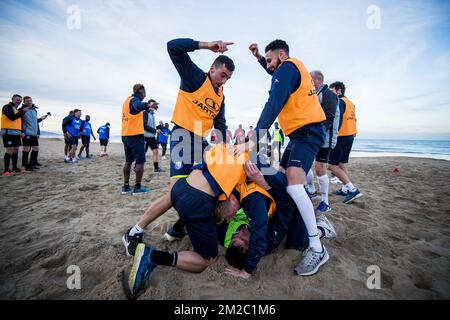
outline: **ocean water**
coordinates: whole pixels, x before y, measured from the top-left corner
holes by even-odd
[[[360,139],[356,138],[353,145],[351,156],[356,157],[365,157],[369,156],[373,157],[380,156],[396,156],[419,157],[439,159],[450,160],[450,141],[442,140],[396,140],[374,139]]]
[[[400,156],[409,157],[421,157],[426,158],[441,159],[450,161],[450,141],[444,140],[398,140],[376,139],[362,139],[356,138],[354,142],[350,157],[396,157]],[[58,138],[63,139],[63,135],[46,132],[41,136],[44,138]],[[121,143],[121,136],[112,136],[110,141],[113,143]],[[288,145],[286,141],[285,146]]]

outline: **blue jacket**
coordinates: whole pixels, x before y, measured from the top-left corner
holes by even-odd
[[[84,132],[81,132],[81,135],[84,136],[90,136],[92,131],[92,127],[89,121],[84,120],[83,123],[84,128]]]
[[[191,39],[175,39],[168,42],[167,45],[168,52],[171,59],[181,78],[180,89],[187,92],[193,92],[199,89],[203,84],[205,80],[205,72],[192,62],[187,52],[192,52],[199,49],[199,42]],[[225,103],[225,96],[223,100],[219,114],[214,119],[214,127],[220,131],[221,131],[223,137],[226,137]],[[215,87],[216,94],[218,91]]]
[[[81,136],[80,135],[81,130],[83,130],[84,126],[84,121],[79,118],[77,118],[74,116],[68,116],[66,119],[63,124],[63,131],[64,133],[69,132],[69,134],[73,137]]]
[[[158,136],[158,143],[165,144],[167,144],[169,140],[170,133],[171,133],[170,129],[164,127],[161,131],[160,135],[159,133]]]
[[[110,128],[106,125],[104,125],[98,128],[97,132],[99,135],[99,139],[105,139],[105,140],[109,139],[110,132]]]

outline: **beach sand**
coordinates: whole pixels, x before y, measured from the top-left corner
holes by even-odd
[[[219,262],[201,274],[190,274],[173,268],[158,267],[152,277],[151,286],[139,299],[450,299],[450,162],[441,160],[402,158],[356,158],[351,160],[350,169],[352,180],[365,195],[349,206],[341,203],[342,197],[330,195],[332,210],[327,216],[337,230],[338,238],[325,242],[331,258],[316,276],[308,277],[294,276],[293,269],[301,257],[299,252],[280,248],[263,259],[251,279],[247,281],[234,279],[222,273],[226,265],[221,247]],[[143,196],[121,196],[123,153],[121,144],[109,144],[110,157],[99,158],[99,146],[96,142],[90,147],[96,159],[80,161],[77,165],[63,164],[63,141],[41,138],[40,162],[45,166],[37,172],[9,177],[0,177],[1,194],[0,205],[0,299],[125,299],[120,278],[122,271],[128,272],[132,261],[125,256],[121,240],[123,232],[135,223],[151,203],[166,192],[169,182],[168,173],[154,174],[151,159],[146,166],[144,185],[153,189],[150,194]],[[178,214],[172,209],[145,230],[144,241],[162,249],[178,250],[191,248],[187,237],[181,242],[170,244],[161,239],[169,224],[175,222]],[[71,265],[79,266],[81,273],[81,290],[68,290],[66,283],[69,276],[66,269]],[[366,285],[368,277],[367,267],[377,265],[381,271],[381,290],[369,290]],[[400,173],[394,174],[391,169],[395,166],[400,167]],[[169,160],[161,162],[168,171]],[[337,189],[337,185],[331,185],[331,192]]]

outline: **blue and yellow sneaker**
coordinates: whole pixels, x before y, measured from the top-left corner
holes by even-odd
[[[140,243],[136,248],[132,267],[130,273],[128,282],[129,288],[132,294],[135,295],[139,294],[139,292],[147,286],[151,274],[157,266],[151,259],[151,254],[154,248],[150,246],[145,246],[145,243]]]

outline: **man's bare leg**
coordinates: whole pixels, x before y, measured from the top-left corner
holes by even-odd
[[[151,223],[166,212],[172,207],[170,194],[173,186],[178,179],[171,179],[168,192],[162,197],[158,199],[151,205],[140,219],[137,225],[142,229],[144,229]]]

